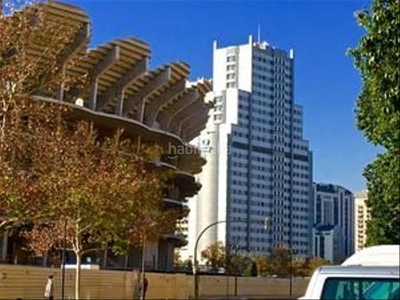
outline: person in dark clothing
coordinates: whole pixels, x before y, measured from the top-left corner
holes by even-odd
[[[148,288],[148,280],[145,276],[142,281],[142,284],[140,286],[140,292],[141,300],[145,300],[146,295]]]

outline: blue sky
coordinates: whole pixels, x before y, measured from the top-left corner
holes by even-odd
[[[353,67],[352,59],[345,54],[349,47],[355,46],[364,32],[356,23],[353,15],[356,10],[369,7],[369,0],[344,0],[330,1],[324,0],[258,1],[161,1],[70,0],[69,3],[75,4],[85,9],[93,21],[92,47],[119,37],[134,37],[150,43],[152,51],[152,67],[179,60],[183,60],[191,65],[191,78],[212,77],[212,44],[215,39],[220,46],[224,46],[247,43],[249,33],[257,38],[257,28],[260,23],[261,38],[272,45],[287,50],[294,47],[296,57],[295,92],[295,101],[304,107],[304,137],[310,141],[310,146],[314,154],[314,181],[339,184],[353,191],[365,189],[365,182],[362,176],[362,170],[365,164],[374,159],[378,150],[366,142],[361,132],[356,129],[354,114],[355,101],[361,87],[361,81],[358,73]]]

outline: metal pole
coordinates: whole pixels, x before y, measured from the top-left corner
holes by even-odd
[[[193,276],[193,295],[194,299],[198,299],[198,269],[197,252],[198,244],[200,239],[205,232],[210,228],[218,224],[223,223],[227,223],[227,221],[225,220],[220,220],[222,221],[217,221],[210,224],[203,229],[198,236],[195,243],[194,251],[194,255]],[[265,218],[265,223],[264,227],[266,228],[268,223],[268,218]],[[240,224],[240,221],[234,221],[231,223],[235,223],[239,222]]]
[[[141,289],[140,298],[143,299],[144,299],[144,288],[145,270],[145,236],[143,235],[142,252],[142,267]]]
[[[293,251],[294,250],[290,249],[290,299],[292,299],[292,259]]]
[[[238,280],[238,257],[237,255],[238,245],[236,240],[235,249],[235,281],[234,292],[234,296],[237,296]]]
[[[197,250],[199,241],[203,234],[210,228],[218,224],[222,223],[226,223],[225,219],[221,221],[213,222],[203,229],[197,238],[195,243],[194,252],[194,259],[193,278],[193,295],[194,299],[198,299],[198,269]]]
[[[64,300],[65,298],[65,273],[66,255],[66,243],[67,233],[66,235],[67,229],[67,219],[65,216],[64,223],[64,232],[63,241],[62,260],[62,275],[61,294],[61,299]]]
[[[225,261],[226,267],[225,265],[226,281],[226,299],[229,299],[229,281],[231,273],[231,259],[232,261],[231,254],[230,243],[229,239],[228,242],[226,246],[226,254]]]

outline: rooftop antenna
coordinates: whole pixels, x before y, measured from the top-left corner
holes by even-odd
[[[258,37],[257,35],[258,45],[260,42],[260,23],[258,23]]]

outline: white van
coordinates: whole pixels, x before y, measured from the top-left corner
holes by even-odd
[[[324,266],[317,269],[311,278],[305,295],[301,299],[358,300],[394,300],[400,299],[399,256],[400,245],[393,246],[378,246],[367,248],[355,254],[348,259],[340,266]]]
[[[347,260],[342,263],[342,266],[358,265],[367,266],[399,266],[399,260],[400,262],[399,253],[400,245],[381,245],[379,246],[374,246],[366,248],[350,256]]]

